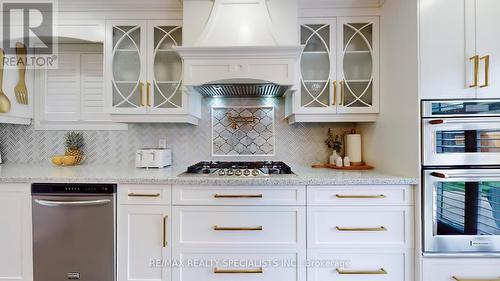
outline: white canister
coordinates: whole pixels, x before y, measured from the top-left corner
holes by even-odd
[[[351,166],[350,162],[350,158],[347,156],[345,156],[343,161],[343,165],[346,167],[347,167]]]
[[[359,134],[350,134],[346,135],[346,155],[350,160],[350,164],[354,166],[358,165],[362,165],[362,160],[361,139],[361,135]]]
[[[338,167],[343,167],[343,162],[342,157],[339,156],[339,158],[338,156],[335,162],[335,165]]]

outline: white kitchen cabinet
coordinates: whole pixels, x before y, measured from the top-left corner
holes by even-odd
[[[482,281],[496,280],[500,279],[500,258],[472,258],[467,259],[463,258],[424,258],[422,264],[422,280],[429,281],[465,281],[469,280]]]
[[[290,123],[301,122],[341,122],[374,121],[379,110],[379,17],[339,17],[328,19],[308,19],[301,22],[300,29],[300,44],[305,46],[300,61],[300,84],[296,93],[287,95],[286,114]]]
[[[0,184],[0,223],[1,227],[0,236],[0,280],[11,281],[29,281],[33,280],[33,268],[31,206],[31,190],[29,184]]]
[[[498,32],[494,29],[496,16],[495,12],[500,8],[498,1],[490,0],[444,0],[440,1],[426,0],[420,0],[420,93],[421,99],[484,98],[496,98],[500,97],[498,76],[500,72],[498,65],[500,58],[500,39],[494,35]]]
[[[125,281],[149,280],[166,281],[170,280],[170,267],[162,264],[170,259],[171,253],[170,243],[171,241],[171,226],[170,207],[166,206],[146,205],[120,205],[118,209],[118,234],[117,253],[118,261],[118,281]]]
[[[308,251],[308,260],[319,264],[312,264],[308,269],[308,281],[338,280],[343,281],[352,281],[356,280],[363,281],[371,280],[390,281],[413,281],[412,251],[384,251],[384,252],[369,250],[347,250],[314,250]],[[430,279],[424,279],[426,281]]]
[[[36,71],[35,118],[35,129],[41,130],[127,130],[127,124],[112,123],[110,114],[105,112],[104,95],[103,61],[102,44],[90,44],[59,44],[58,49],[58,68]]]
[[[182,80],[182,59],[172,48],[182,44],[182,29],[180,21],[158,20],[116,21],[108,21],[106,28],[106,82],[107,104],[113,120],[120,122],[143,122],[186,123],[197,124],[200,117],[200,98],[193,94],[189,94],[184,90]]]

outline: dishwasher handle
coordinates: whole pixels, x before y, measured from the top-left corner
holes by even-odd
[[[68,206],[99,206],[108,204],[112,201],[108,199],[95,200],[75,201],[59,201],[45,200],[35,199],[34,201],[40,205],[51,207]]]

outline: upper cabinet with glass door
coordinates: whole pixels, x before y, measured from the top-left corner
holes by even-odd
[[[161,22],[151,22],[149,30],[152,50],[149,51],[150,56],[148,66],[149,66],[147,88],[148,95],[150,96],[149,107],[150,112],[159,113],[178,111],[183,111],[182,78],[182,59],[173,49],[173,47],[182,46],[182,27],[179,25],[168,25]]]
[[[337,18],[309,20],[300,23],[300,44],[305,46],[300,59],[300,85],[296,87],[297,92],[287,96],[287,117],[290,123],[301,122],[368,122],[376,120],[376,115],[379,111],[379,66],[378,17],[352,17],[346,18],[341,17]]]
[[[368,18],[338,18],[338,52],[337,69],[339,70],[338,77],[340,88],[340,93],[338,101],[338,113],[379,113],[379,78],[378,19]]]
[[[183,91],[182,82],[183,61],[173,48],[182,45],[182,32],[181,21],[159,20],[144,20],[142,21],[111,21],[107,23],[107,37],[106,48],[107,66],[106,77],[108,88],[107,92],[109,96],[108,102],[113,121],[124,122],[142,122],[183,123],[197,124],[200,117],[200,99]]]
[[[334,19],[328,22],[322,21],[311,21],[301,24],[300,29],[300,44],[305,46],[300,61],[300,106],[305,112],[331,113],[335,113],[335,107],[334,98],[332,92],[333,88],[332,81],[335,80],[335,42],[334,38],[336,23]]]
[[[146,77],[146,62],[144,58],[146,50],[145,34],[146,28],[145,23],[140,22],[119,22],[107,26],[109,37],[106,45],[107,51],[108,67],[109,71],[107,77],[108,92],[111,104],[111,113],[131,113],[142,114],[146,113],[143,83]]]

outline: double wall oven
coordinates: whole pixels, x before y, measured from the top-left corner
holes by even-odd
[[[500,100],[446,100],[442,101],[422,101],[423,173],[423,208],[424,254],[463,254],[500,255]]]

